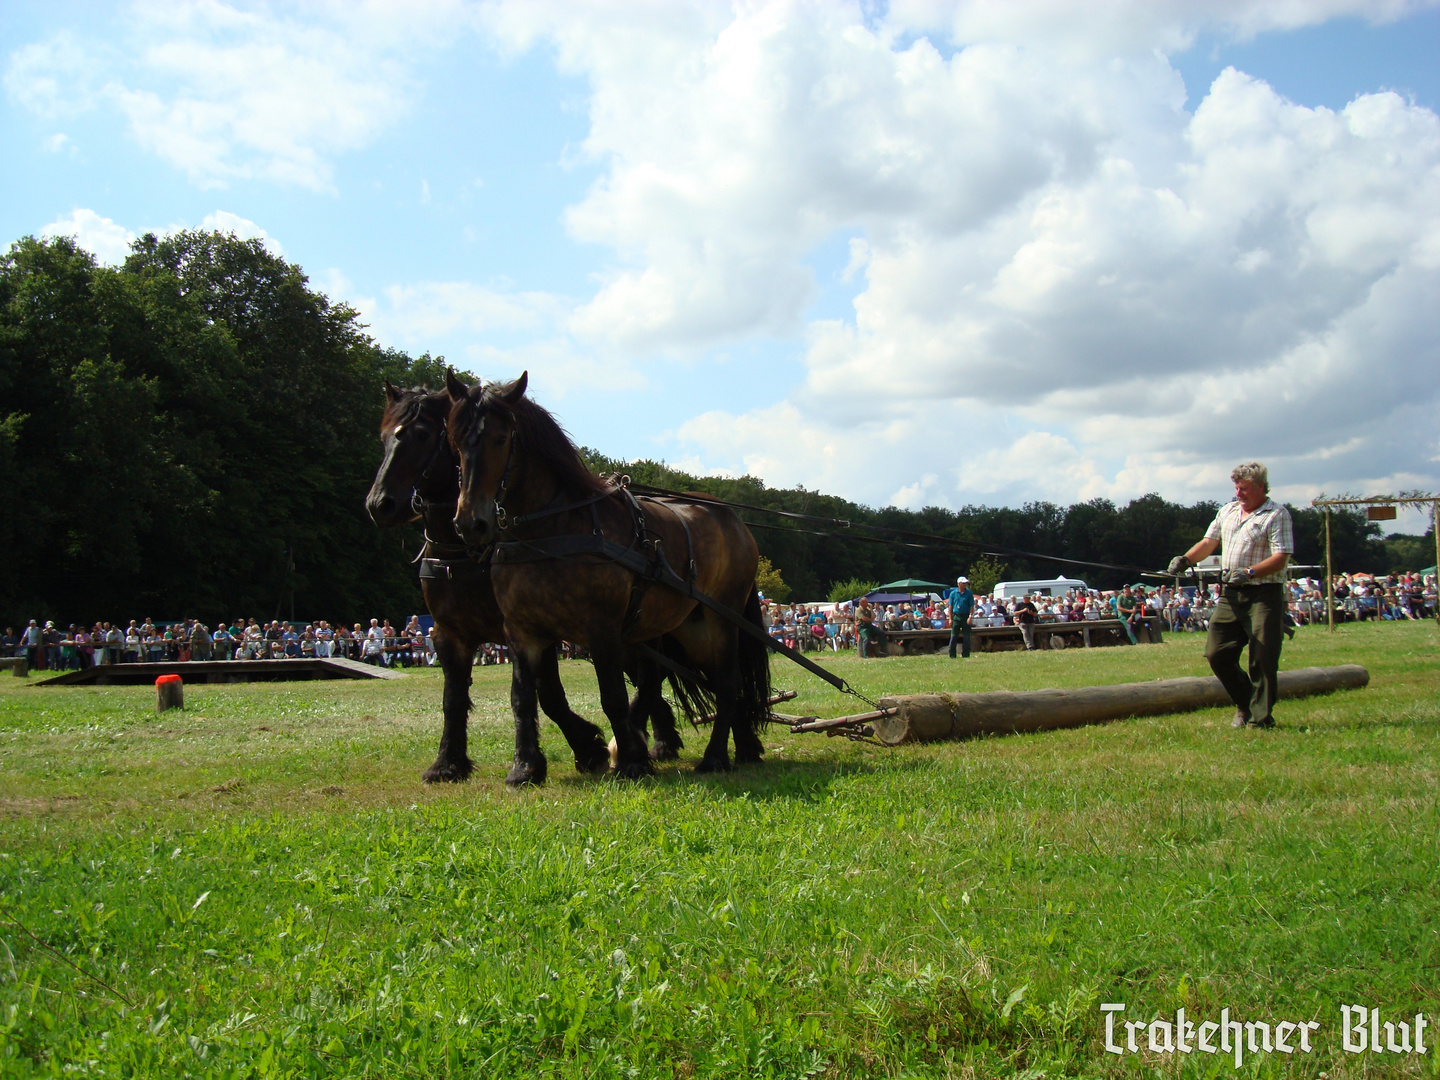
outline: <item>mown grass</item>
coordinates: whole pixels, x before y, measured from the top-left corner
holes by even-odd
[[[1314,1054],[1247,1056],[1245,1076],[1435,1075],[1437,1058],[1341,1053],[1339,1004],[1382,1005],[1389,1020],[1438,1013],[1440,637],[1432,623],[1301,631],[1283,666],[1361,662],[1373,673],[1367,690],[1282,705],[1275,732],[1232,731],[1221,709],[1064,732],[889,750],[771,729],[766,766],[715,779],[691,774],[701,738],[653,780],[626,784],[575,776],[559,736],[546,725],[552,782],[542,791],[508,792],[501,782],[510,751],[506,669],[478,669],[470,784],[429,789],[418,781],[438,738],[438,674],[424,671],[394,682],[187,686],[187,711],[155,717],[151,688],[38,689],[4,676],[0,700],[0,1074],[120,1076],[1221,1076],[1236,1071],[1221,1055],[1106,1055],[1099,1002],[1127,1002],[1125,1018],[1190,1017],[1320,1021]],[[1206,672],[1198,637],[1170,636],[1164,646],[949,659],[826,660],[867,693],[1099,684]],[[798,669],[776,668],[776,683],[803,691],[790,709],[830,716],[855,708]],[[563,664],[575,707],[599,717],[589,667]]]

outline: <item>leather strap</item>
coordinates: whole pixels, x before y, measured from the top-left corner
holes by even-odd
[[[530,541],[509,541],[495,544],[492,558],[498,563],[513,563],[586,556],[595,556],[618,564],[636,574],[672,589],[706,607],[764,644],[767,648],[784,656],[842,691],[849,692],[845,680],[814,663],[797,651],[774,639],[763,629],[696,588],[693,583],[683,580],[670,567],[662,554],[652,563],[631,547],[623,547],[603,536],[592,534],[562,534]]]
[[[420,560],[419,579],[424,580],[460,580],[471,579],[489,574],[489,565],[465,557],[456,559],[424,558]]]

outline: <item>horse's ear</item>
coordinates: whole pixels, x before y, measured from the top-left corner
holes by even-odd
[[[399,400],[402,396],[402,391],[391,383],[387,378],[384,383],[385,393],[388,401],[393,404]]]
[[[465,399],[468,394],[468,387],[454,375],[453,369],[446,368],[446,391],[453,402],[458,402]]]
[[[515,404],[524,394],[528,384],[528,369],[499,395],[509,405]]]

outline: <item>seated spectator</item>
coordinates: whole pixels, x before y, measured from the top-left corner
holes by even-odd
[[[377,625],[373,625],[371,631],[365,633],[363,642],[361,660],[373,666],[381,666],[384,650],[383,637]],[[372,625],[376,621],[372,620]]]

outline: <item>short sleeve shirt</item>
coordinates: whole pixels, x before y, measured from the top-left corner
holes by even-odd
[[[948,591],[947,597],[953,619],[965,618],[972,614],[974,607],[974,594],[968,587],[963,590],[954,587]]]
[[[1206,538],[1219,540],[1221,544],[1221,564],[1224,571],[1248,568],[1278,552],[1294,553],[1293,525],[1288,509],[1268,498],[1246,518],[1239,501],[1232,501],[1222,506],[1206,533]],[[1255,583],[1277,583],[1285,581],[1283,567],[1274,573],[1255,578]]]

